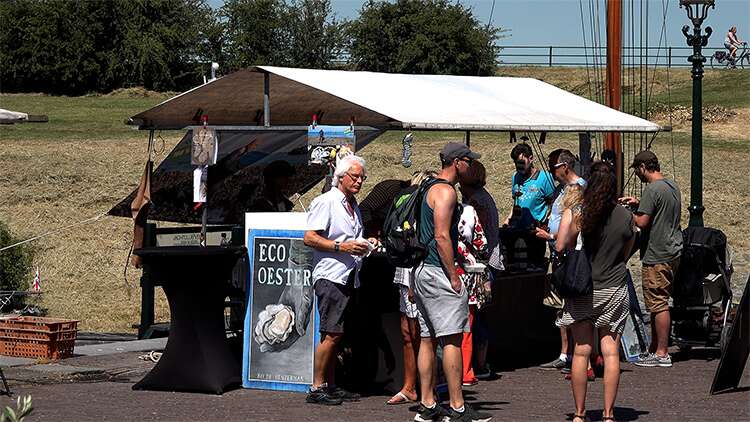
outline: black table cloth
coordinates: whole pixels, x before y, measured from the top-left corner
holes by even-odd
[[[140,381],[133,386],[133,390],[150,390],[199,392],[221,394],[229,388],[239,385],[241,380],[241,361],[232,352],[226,337],[224,322],[224,307],[233,268],[246,252],[246,247],[198,246],[181,246],[177,247],[157,247],[136,249],[134,253],[142,258],[145,271],[149,271],[155,285],[162,285],[169,304],[171,317],[168,341],[163,354],[156,366]]]

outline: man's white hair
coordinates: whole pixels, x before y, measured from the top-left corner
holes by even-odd
[[[363,171],[366,175],[366,169],[365,160],[358,156],[352,154],[344,157],[338,161],[335,169],[332,181],[332,186],[337,188],[342,178],[351,168],[355,164],[359,164],[362,168]]]

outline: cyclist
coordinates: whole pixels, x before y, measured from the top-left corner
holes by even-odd
[[[724,45],[729,51],[730,60],[734,61],[736,57],[736,52],[738,48],[742,43],[742,41],[738,39],[736,34],[737,30],[736,26],[732,26],[727,33],[724,41]]]

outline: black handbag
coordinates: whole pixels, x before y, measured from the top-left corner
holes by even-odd
[[[591,294],[593,290],[592,274],[590,261],[586,253],[584,248],[579,246],[580,241],[576,248],[567,252],[562,258],[559,266],[553,270],[551,280],[552,284],[559,295],[564,298],[571,298]]]

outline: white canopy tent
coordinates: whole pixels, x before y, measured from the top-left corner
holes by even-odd
[[[658,124],[612,109],[533,78],[392,74],[354,71],[321,70],[258,66],[219,78],[170,99],[131,118],[130,123],[145,129],[179,129],[198,124],[201,115],[208,115],[209,124],[229,126],[304,126],[309,124],[315,113],[324,124],[348,124],[353,118],[357,126],[370,126],[383,129],[485,131],[615,132],[657,132],[663,129]]]

